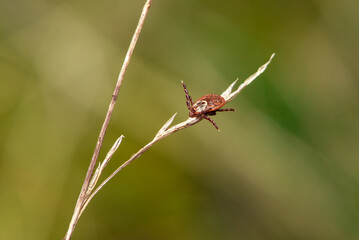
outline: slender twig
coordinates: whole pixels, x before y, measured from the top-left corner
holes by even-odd
[[[88,169],[81,191],[77,201],[71,221],[68,230],[64,239],[67,240],[71,239],[71,236],[75,227],[80,216],[81,209],[82,209],[86,199],[86,195],[94,170],[98,157],[103,141],[107,128],[109,124],[120,89],[123,79],[139,36],[146,17],[152,2],[152,0],[147,0],[143,8],[137,27],[133,36],[129,47],[124,61],[120,72],[118,78],[106,116],[100,132],[96,146]]]
[[[177,113],[176,113],[166,122],[158,132],[152,141],[147,144],[136,153],[132,155],[130,159],[125,162],[119,167],[108,177],[95,189],[87,199],[80,214],[81,215],[84,210],[93,197],[97,194],[99,190],[121,170],[143,154],[146,151],[155,143],[168,136],[178,131],[190,127],[204,119],[202,118],[189,118],[185,121],[173,126],[168,128],[173,121]],[[247,86],[257,77],[264,72],[266,68],[271,61],[275,54],[272,54],[268,62],[267,62],[262,66],[253,74],[244,81],[238,88],[238,89],[232,92],[234,86],[238,79],[233,82],[221,95],[224,99],[228,102],[234,99],[238,94],[242,90]]]

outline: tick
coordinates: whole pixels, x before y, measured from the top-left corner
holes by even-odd
[[[224,108],[222,108],[226,103],[225,99],[221,96],[216,94],[208,94],[203,96],[193,103],[193,101],[187,90],[187,87],[183,81],[181,81],[186,95],[186,104],[189,111],[189,116],[193,118],[195,117],[199,118],[203,118],[211,122],[216,129],[219,130],[217,125],[216,124],[209,116],[217,115],[215,114],[218,112],[231,111],[235,111],[235,109],[229,108],[230,109]]]

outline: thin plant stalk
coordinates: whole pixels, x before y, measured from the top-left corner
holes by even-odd
[[[143,26],[145,20],[153,0],[147,0],[143,8],[137,27],[133,36],[129,47],[124,61],[120,72],[118,78],[106,116],[99,135],[97,142],[90,164],[80,193],[75,207],[74,212],[64,239],[67,240],[71,239],[72,234],[79,218],[81,214],[80,214],[85,202],[86,198],[86,194],[90,183],[102,144],[108,126],[113,112],[124,77],[132,55]]]

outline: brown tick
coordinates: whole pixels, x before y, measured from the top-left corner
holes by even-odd
[[[209,117],[207,116],[211,116],[216,115],[216,112],[230,111],[234,111],[236,110],[231,108],[229,109],[224,109],[222,108],[226,103],[225,99],[222,96],[214,94],[209,94],[205,95],[200,98],[194,103],[191,97],[188,93],[187,88],[184,82],[182,81],[181,80],[186,96],[186,101],[187,107],[189,110],[189,116],[193,118],[195,117],[199,118],[203,118],[211,122],[218,131],[218,127],[214,121]]]

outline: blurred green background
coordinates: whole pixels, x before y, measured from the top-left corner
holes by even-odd
[[[242,81],[257,70],[275,52],[276,56],[265,72],[227,106],[238,110],[233,113],[222,113],[214,117],[222,132],[218,133],[210,123],[205,121],[162,140],[114,178],[91,202],[77,225],[72,239],[327,239],[359,239],[359,63],[359,1],[309,0],[287,1],[239,0],[154,0],[124,81],[100,156],[101,161],[116,138],[122,134],[126,137],[102,176],[107,175],[153,138],[161,126],[177,111],[175,124],[188,118],[181,81],[185,81],[194,100],[207,93],[222,93],[237,77]],[[0,4],[0,149],[0,239],[60,239],[64,236],[104,118],[123,59],[145,0],[76,1],[2,0]]]

